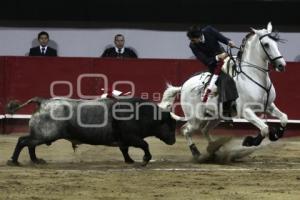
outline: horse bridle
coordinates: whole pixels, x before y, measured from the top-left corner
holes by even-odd
[[[271,58],[271,57],[268,53],[264,46],[264,45],[261,40],[265,37],[270,35],[272,33],[267,33],[267,34],[260,36],[259,39],[261,46],[263,50],[267,56],[269,60],[273,65],[275,61],[279,59],[283,58],[282,54],[281,56],[274,57],[276,58]],[[241,72],[237,71],[237,73],[243,72],[241,70],[241,62],[243,62],[247,64],[246,66],[253,67],[257,69],[266,73],[270,71],[269,69],[265,69],[261,67],[245,61],[240,61],[239,65],[240,71]],[[235,64],[236,64],[235,60],[233,58],[231,49],[230,47],[230,51],[229,55],[232,61],[233,59],[234,63]],[[228,53],[228,50],[227,51]]]
[[[272,64],[278,59],[283,58],[283,56],[279,56],[272,59],[266,50],[261,40],[265,37],[270,35],[272,33],[268,33],[264,35],[259,37],[259,40],[261,45],[269,60]]]
[[[267,98],[264,109],[264,112],[266,112],[267,106],[269,99],[270,90],[271,90],[273,84],[271,83],[269,87],[267,88],[255,80],[243,71],[242,70],[241,63],[243,62],[247,64],[248,65],[243,65],[245,66],[252,67],[261,71],[265,73],[267,73],[271,70],[267,69],[265,69],[259,66],[241,60],[239,63],[239,71],[236,70],[238,74],[242,73],[244,75],[250,80],[261,88],[266,91],[267,95]],[[274,64],[275,61],[281,58],[283,58],[283,56],[279,56],[272,59],[266,50],[264,46],[264,45],[261,40],[265,37],[270,35],[272,33],[267,33],[267,34],[260,36],[259,39],[261,46],[268,58],[271,63]],[[230,48],[230,59],[233,60],[233,61],[236,66],[236,63],[234,59],[233,58],[232,53]]]

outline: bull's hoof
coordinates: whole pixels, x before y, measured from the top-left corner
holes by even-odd
[[[248,136],[245,138],[242,144],[244,146],[250,147],[253,146],[257,146],[261,144],[261,143],[264,138],[261,134],[258,134],[256,137]]]
[[[8,160],[7,163],[8,166],[21,166],[21,165],[18,161]]]
[[[141,164],[142,167],[145,167],[149,162],[150,161],[146,161],[144,160]]]
[[[41,159],[37,159],[32,161],[34,164],[38,164],[42,165],[47,163],[45,160]]]
[[[130,158],[131,159],[127,159],[126,158],[125,163],[129,164],[133,164],[135,161],[134,160]]]
[[[140,165],[145,166],[150,162],[151,158],[152,160],[152,155],[151,154],[149,155],[144,155],[142,164]]]
[[[213,154],[221,148],[221,147],[232,139],[231,137],[221,137],[214,141],[209,143],[207,147],[207,151],[209,154]]]

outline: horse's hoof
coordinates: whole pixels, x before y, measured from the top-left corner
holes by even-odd
[[[45,160],[41,159],[37,159],[33,161],[31,161],[35,164],[41,164],[42,165],[47,163]]]
[[[207,151],[209,154],[213,154],[217,151],[225,144],[229,142],[232,138],[230,137],[221,137],[214,141],[209,143],[207,147]]]
[[[254,139],[254,146],[256,146],[260,145],[263,140],[265,137],[260,134],[258,134]]]
[[[194,158],[198,158],[201,154],[197,148],[195,144],[193,144],[189,146],[191,151]]]
[[[8,160],[7,163],[8,166],[21,166],[19,162],[18,161]]]
[[[251,136],[247,136],[243,141],[242,145],[248,147],[253,146],[253,137]]]
[[[287,127],[283,127],[280,125],[281,126],[276,128],[270,127],[269,136],[269,140],[272,141],[276,141],[282,137],[283,137],[284,132],[286,128]]]
[[[265,137],[260,134],[259,133],[256,137],[248,136],[245,138],[242,144],[244,146],[250,147],[251,146],[256,146],[260,145],[263,140]]]
[[[286,129],[286,127],[283,127],[281,124],[280,127],[277,128],[277,134],[279,138],[283,137],[284,133]]]

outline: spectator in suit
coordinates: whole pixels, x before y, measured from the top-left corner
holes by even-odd
[[[54,49],[48,46],[49,38],[49,34],[47,32],[43,31],[38,34],[38,40],[40,44],[39,46],[31,48],[29,54],[29,56],[57,56],[57,51]]]
[[[125,58],[137,58],[137,55],[132,49],[124,47],[125,41],[125,37],[121,34],[116,34],[114,38],[114,42],[115,46],[110,48],[107,48],[103,53],[101,56],[102,57],[108,57]]]

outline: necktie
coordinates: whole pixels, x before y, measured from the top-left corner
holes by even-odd
[[[45,49],[46,48],[42,47],[42,55],[45,55]]]
[[[120,57],[121,53],[121,49],[118,49],[118,54]]]

